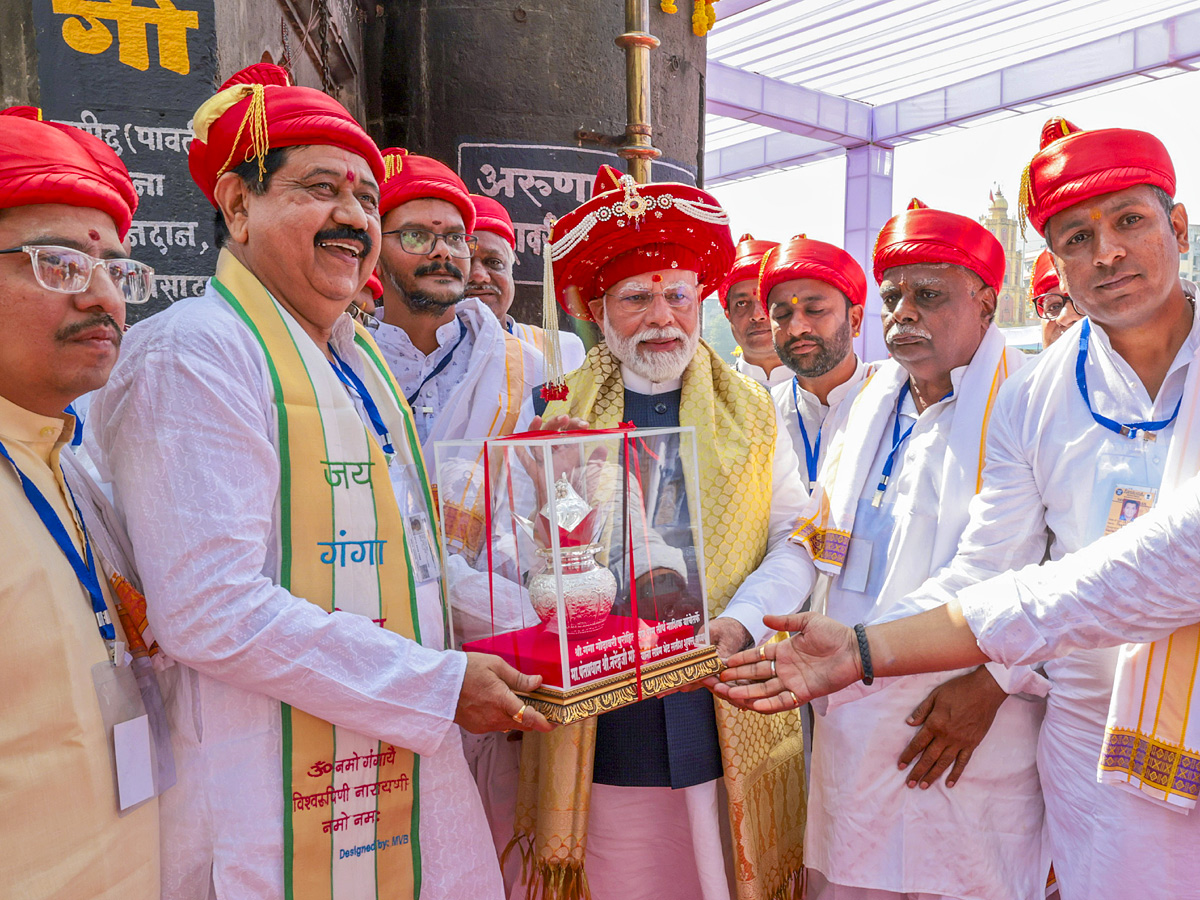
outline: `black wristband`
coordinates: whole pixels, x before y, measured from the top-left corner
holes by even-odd
[[[862,683],[869,686],[873,683],[874,679],[873,669],[868,641],[865,632],[865,627],[862,623],[854,625],[854,629],[857,639],[863,674],[862,679]]]

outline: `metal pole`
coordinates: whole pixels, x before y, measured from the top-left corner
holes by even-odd
[[[659,39],[648,32],[649,14],[649,0],[625,0],[625,33],[615,39],[616,44],[625,50],[626,58],[626,79],[627,123],[625,131],[626,143],[618,152],[628,162],[629,174],[639,183],[649,183],[651,160],[661,157],[661,152],[652,145],[650,82],[650,51],[660,45]]]

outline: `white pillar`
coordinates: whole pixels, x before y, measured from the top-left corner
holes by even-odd
[[[861,264],[866,274],[868,288],[862,329],[854,347],[863,360],[872,361],[888,358],[883,339],[881,321],[881,301],[872,272],[872,258],[877,235],[892,214],[893,149],[887,145],[870,144],[847,149],[844,231],[844,249]]]

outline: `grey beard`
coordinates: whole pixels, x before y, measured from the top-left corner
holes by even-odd
[[[698,346],[700,337],[699,329],[690,335],[677,328],[667,330],[665,335],[661,329],[644,329],[630,338],[624,338],[612,328],[605,311],[601,324],[602,332],[609,349],[618,360],[636,374],[654,383],[668,382],[680,378],[692,359]],[[678,337],[683,339],[684,346],[668,354],[645,355],[639,348],[639,342],[647,336],[662,337]]]

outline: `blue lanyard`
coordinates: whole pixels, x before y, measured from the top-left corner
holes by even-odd
[[[377,407],[365,385],[352,368],[343,361],[330,343],[329,349],[334,358],[331,366],[343,384],[359,397],[373,426],[380,438],[382,449],[389,458],[396,453],[390,440],[389,433],[384,423]]]
[[[449,364],[458,348],[466,337],[468,329],[464,321],[459,319],[460,332],[457,340],[449,352],[425,378],[411,395],[407,395],[406,399],[410,407],[415,409],[414,405],[420,393],[428,383],[445,369]]]
[[[1085,366],[1090,339],[1090,319],[1084,318],[1081,328],[1076,366],[1076,378],[1083,400],[1096,423],[1113,432],[1132,440],[1137,438],[1140,433],[1145,441],[1156,441],[1156,432],[1170,425],[1179,414],[1182,397],[1169,418],[1165,420],[1122,424],[1100,414],[1091,407],[1086,378]]]
[[[64,410],[65,413],[72,415],[75,419],[75,429],[70,444],[73,449],[81,446],[83,438],[84,418],[75,409],[72,404],[68,404]]]
[[[899,449],[911,434],[916,424],[915,420],[901,436],[900,410],[905,397],[910,393],[910,382],[906,380],[898,396],[891,448],[884,464],[880,481],[872,501],[872,505],[875,509],[880,507],[893,470],[896,455]],[[939,403],[949,398],[954,394],[952,389]]]
[[[815,444],[811,444],[800,412],[798,393],[798,379],[793,377],[793,395],[798,425],[804,444],[805,456],[810,492],[817,479],[818,464],[821,442],[822,427],[818,429]]]
[[[87,532],[81,512],[68,485],[67,489],[83,532],[86,555],[86,562],[80,555],[58,516],[39,489],[19,468],[5,447],[0,442],[0,453],[12,466],[18,476],[26,496],[45,527],[67,559],[80,583],[88,594],[101,636],[108,645],[111,658],[116,635],[101,589]]]

